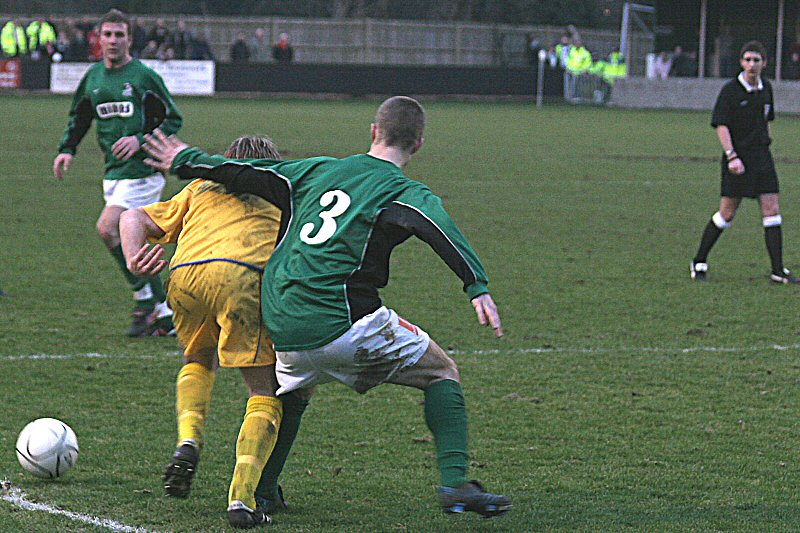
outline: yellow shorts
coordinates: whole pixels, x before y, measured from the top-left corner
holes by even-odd
[[[177,268],[171,274],[168,289],[168,302],[174,313],[174,321],[178,338],[184,349],[186,356],[211,356],[218,353],[220,365],[224,367],[249,367],[275,364],[276,360],[272,342],[261,319],[260,292],[262,274],[241,265],[224,262],[211,262]]]

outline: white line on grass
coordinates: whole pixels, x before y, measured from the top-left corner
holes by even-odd
[[[558,353],[573,353],[596,354],[627,352],[666,353],[675,352],[682,353],[705,352],[724,352],[737,353],[769,350],[776,351],[783,351],[793,349],[800,349],[800,344],[784,345],[773,344],[772,345],[741,347],[718,347],[710,346],[678,347],[627,347],[605,348],[560,348],[554,347],[509,349],[463,350],[447,350],[450,354],[459,355],[486,355],[506,353],[527,354]]]
[[[580,354],[598,354],[628,352],[659,353],[684,353],[707,352],[737,353],[763,351],[783,351],[795,349],[800,349],[800,344],[781,345],[776,344],[757,346],[703,346],[681,347],[641,347],[587,348],[567,347],[563,348],[553,347],[505,349],[461,350],[447,350],[448,353],[455,355],[488,355],[505,353],[526,354],[546,354],[551,353]],[[180,357],[183,353],[176,351],[171,351],[156,355],[145,354],[129,355],[116,355],[99,353],[67,354],[40,354],[0,355],[0,361],[31,360],[50,360],[95,359],[121,358],[130,359],[156,359],[172,357]]]
[[[182,352],[175,351],[171,351],[156,355],[143,354],[133,355],[108,354],[98,353],[68,354],[33,354],[11,355],[0,355],[0,361],[7,360],[28,360],[51,359],[66,359],[64,360],[85,358],[92,359],[123,358],[128,359],[155,359],[169,357],[177,357],[182,355]]]
[[[11,487],[10,481],[2,481],[3,491],[0,499],[11,503],[16,506],[29,511],[43,511],[52,514],[65,516],[71,520],[83,522],[97,526],[104,527],[113,531],[131,533],[156,533],[143,528],[128,526],[110,519],[103,519],[80,513],[62,510],[56,507],[46,504],[37,502],[33,502],[27,499],[27,495],[19,488]]]

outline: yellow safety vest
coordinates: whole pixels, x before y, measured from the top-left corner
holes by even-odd
[[[13,57],[19,55],[27,54],[27,42],[24,28],[15,24],[13,21],[9,21],[4,26],[0,34],[0,46],[6,56]]]
[[[37,19],[29,24],[26,31],[28,38],[28,47],[31,52],[37,49],[41,46],[45,46],[49,43],[55,43],[56,39],[55,29],[46,21],[39,22]]]
[[[627,65],[621,52],[612,52],[609,56],[609,61],[603,74],[606,81],[612,84],[616,81],[616,79],[627,77]]]
[[[582,47],[573,47],[570,51],[567,62],[567,70],[571,73],[576,75],[586,73],[592,65],[592,57],[590,52],[586,48],[581,46]]]

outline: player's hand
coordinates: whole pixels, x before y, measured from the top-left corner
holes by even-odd
[[[146,164],[166,174],[170,171],[173,161],[178,154],[189,146],[181,141],[174,135],[167,137],[160,129],[156,129],[152,134],[146,134],[143,148],[151,157],[144,160]]]
[[[490,294],[486,293],[472,299],[472,304],[476,311],[480,325],[485,325],[489,324],[493,327],[495,336],[499,338],[503,335],[502,328],[497,308]]]
[[[57,155],[54,161],[53,168],[54,175],[57,179],[62,180],[65,174],[69,169],[73,156],[72,154],[65,153],[61,153]]]
[[[730,172],[736,175],[740,175],[745,172],[745,168],[743,162],[738,158],[728,162],[728,168]]]
[[[137,276],[144,277],[152,277],[160,273],[167,266],[167,261],[162,259],[164,252],[163,248],[158,245],[153,245],[152,248],[146,242],[129,260],[127,265],[130,272]]]
[[[140,143],[137,137],[135,136],[129,136],[123,137],[116,141],[112,147],[112,152],[116,158],[122,161],[126,161],[132,157],[140,148]]]

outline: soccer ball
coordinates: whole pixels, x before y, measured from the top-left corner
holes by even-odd
[[[56,419],[50,418],[41,418],[31,422],[23,428],[18,438],[16,445],[17,458],[24,469],[35,476],[45,478],[56,478],[62,476],[76,463],[79,451],[76,435],[68,425]]]

